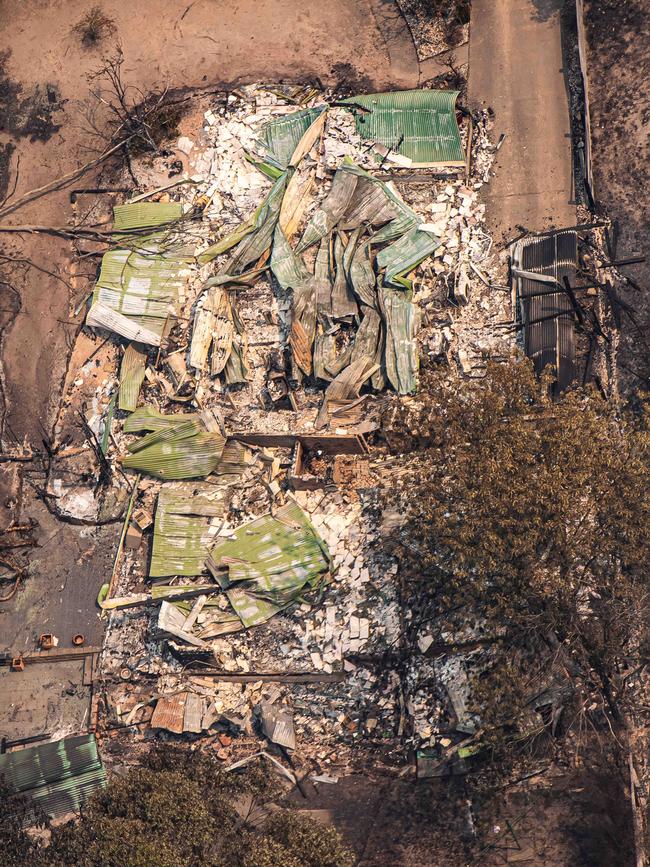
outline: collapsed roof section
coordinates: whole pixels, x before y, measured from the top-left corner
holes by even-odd
[[[332,561],[326,544],[296,501],[291,498],[271,514],[262,515],[232,530],[223,530],[224,499],[215,486],[205,485],[162,489],[159,499],[155,526],[150,578],[184,575],[195,576],[208,569],[216,583],[153,585],[150,595],[143,593],[113,599],[102,604],[103,609],[123,608],[159,603],[158,630],[198,649],[211,649],[205,640],[261,624],[280,612],[308,598],[323,586],[332,568]]]
[[[223,285],[270,252],[271,271],[283,291],[292,291],[293,301],[289,342],[295,363],[301,372],[330,382],[364,358],[366,369],[372,368],[372,386],[380,390],[388,381],[399,394],[415,390],[417,370],[416,332],[417,315],[411,296],[410,272],[439,246],[440,240],[417,213],[390,187],[346,158],[335,173],[329,193],[311,217],[295,250],[291,246],[282,225],[282,207],[293,182],[286,179],[292,169],[279,176],[264,202],[240,228],[212,246],[198,258],[205,262],[235,246],[231,259],[223,268],[228,273],[212,279],[195,319],[190,358],[196,369],[208,368],[208,354],[211,348],[210,368],[213,375],[225,369],[227,383],[243,380],[227,374],[237,332],[235,309]],[[309,269],[301,253],[318,244],[313,272]],[[401,297],[393,302],[394,289]],[[353,328],[357,336],[349,339]]]
[[[219,431],[216,422],[206,414],[164,415],[149,407],[144,407],[125,420],[124,431],[128,433],[149,430],[146,435],[128,446],[129,454],[122,458],[123,466],[167,480],[189,479],[206,476],[218,470],[226,441]]]
[[[247,340],[230,284],[259,277],[270,254],[272,272],[283,290],[294,293],[289,342],[299,374],[331,381],[362,354],[377,367],[369,383],[379,391],[388,383],[401,394],[416,388],[417,360],[415,337],[417,318],[410,296],[412,271],[441,244],[426,222],[392,188],[346,158],[334,174],[330,191],[309,220],[296,247],[292,240],[313,197],[321,141],[329,108],[322,104],[276,117],[261,128],[256,141],[264,155],[247,154],[248,159],[275,182],[265,198],[241,225],[194,257],[186,246],[187,232],[181,230],[183,207],[180,203],[133,203],[115,207],[115,237],[121,246],[105,254],[86,324],[108,329],[136,343],[158,346],[172,327],[184,283],[184,266],[194,261],[203,266],[228,252],[195,308],[190,363],[195,370],[223,376],[228,385],[248,382],[250,372],[246,363]],[[359,133],[385,151],[416,167],[465,164],[455,110],[457,91],[415,90],[353,97],[343,102],[355,116]],[[125,354],[120,409],[134,409],[143,373],[142,357],[132,348]],[[307,267],[302,254],[319,243],[315,268]],[[387,305],[388,288],[406,292],[396,305]],[[399,307],[403,314],[388,321],[388,307]],[[356,329],[359,339],[351,346]]]
[[[173,321],[175,308],[185,282],[185,267],[193,258],[189,249],[179,234],[178,224],[183,215],[183,206],[179,203],[133,203],[114,207],[114,228],[116,241],[124,246],[104,253],[100,274],[92,298],[92,305],[86,319],[86,325],[105,328],[133,341],[158,346],[166,330]]]
[[[577,267],[577,235],[575,231],[560,231],[547,236],[527,238],[518,241],[514,248],[512,271],[519,312],[523,328],[524,351],[533,361],[538,376],[550,365],[555,374],[556,380],[555,390],[559,392],[567,388],[576,377],[576,354],[574,316],[574,308],[565,287],[565,278],[572,284],[575,278]]]

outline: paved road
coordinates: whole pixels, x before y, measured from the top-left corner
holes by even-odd
[[[568,100],[562,68],[563,63],[560,24],[561,0],[473,0],[472,9],[469,91],[470,103],[492,108],[495,114],[493,136],[495,140],[503,131],[508,136],[497,155],[493,177],[483,196],[488,206],[488,221],[496,239],[513,237],[517,223],[536,230],[575,223],[575,206],[572,202],[572,162]]]

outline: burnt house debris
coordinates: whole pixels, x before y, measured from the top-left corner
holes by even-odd
[[[47,477],[47,492],[64,515],[91,524],[108,513],[120,529],[112,574],[102,576],[98,608],[107,625],[90,721],[98,736],[213,743],[223,761],[247,760],[265,748],[286,762],[298,753],[323,777],[338,762],[345,765],[359,743],[374,751],[398,743],[415,754],[420,777],[457,772],[480,752],[480,720],[468,710],[471,677],[484,661],[480,650],[432,653],[433,636],[420,629],[410,660],[398,653],[404,630],[397,563],[382,543],[404,517],[380,512],[377,488],[396,483],[378,419],[392,401],[417,401],[421,368],[445,363],[460,376],[482,377],[488,360],[516,356],[515,308],[525,349],[540,374],[551,365],[560,391],[576,380],[585,337],[598,330],[583,296],[593,271],[578,229],[520,239],[512,253],[515,304],[510,304],[505,261],[494,249],[477,195],[489,176],[495,148],[488,138],[489,115],[459,110],[457,91],[413,91],[355,96],[343,101],[314,87],[253,85],[205,98],[200,115],[173,147],[185,169],[171,184],[135,158],[145,191],[113,207],[113,227],[102,239],[102,266],[79,339],[85,360],[69,375],[62,412]],[[74,441],[71,430],[82,405],[85,426]],[[101,485],[93,474],[102,454]]]
[[[200,134],[178,140],[186,158],[188,186],[155,192],[156,202],[135,201],[114,207],[115,224],[86,324],[109,339],[99,364],[116,372],[96,384],[88,425],[101,440],[111,418],[105,461],[114,469],[110,484],[129,498],[115,568],[98,602],[109,626],[100,666],[105,680],[93,723],[140,739],[153,729],[159,737],[216,738],[223,759],[245,755],[253,745],[312,757],[321,773],[328,769],[327,745],[373,744],[404,735],[407,712],[413,745],[436,743],[437,703],[450,701],[441,681],[435,696],[421,693],[415,663],[405,676],[379,662],[395,646],[400,628],[395,562],[382,550],[376,488],[389,477],[378,422],[381,402],[417,392],[420,363],[463,353],[467,370],[479,372],[491,350],[508,355],[515,347],[492,322],[507,315],[507,297],[490,289],[497,266],[477,192],[488,176],[493,151],[482,115],[470,123],[456,108],[457,92],[413,92],[369,95],[340,106],[315,89],[249,86],[206,109]],[[79,401],[87,370],[69,385],[69,401]],[[436,680],[435,666],[425,663],[429,679]]]

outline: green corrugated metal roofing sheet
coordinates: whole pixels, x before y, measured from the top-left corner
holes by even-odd
[[[146,227],[155,227],[178,220],[182,216],[183,208],[181,203],[140,202],[122,204],[114,207],[114,227],[115,231]]]
[[[415,226],[377,254],[377,264],[379,268],[385,268],[384,279],[386,283],[410,286],[404,277],[421,262],[437,249],[440,244],[440,239],[435,235],[427,231],[420,230],[418,226]]]
[[[55,818],[70,812],[78,812],[83,803],[98,789],[106,785],[106,775],[98,753],[95,735],[87,734],[63,739],[0,755],[0,776],[4,776],[8,784],[18,792],[30,797],[51,817]]]
[[[286,168],[289,164],[297,146],[305,132],[327,107],[323,105],[291,113],[285,116],[273,119],[264,126],[258,140],[280,168]]]
[[[150,432],[128,446],[128,454],[123,460],[123,466],[169,480],[200,478],[215,472],[218,477],[217,485],[225,486],[237,482],[251,461],[251,451],[236,440],[226,441],[219,431],[217,422],[208,410],[202,413],[164,415],[149,405],[138,409],[124,421],[124,433]]]
[[[345,101],[363,106],[369,111],[354,111],[357,130],[363,138],[375,141],[411,159],[414,164],[427,165],[433,164],[454,165],[464,165],[465,160],[455,113],[455,104],[459,91],[428,90],[407,90],[350,97]]]
[[[177,575],[192,576],[200,575],[205,569],[205,561],[209,544],[214,541],[222,522],[218,519],[223,516],[227,506],[223,491],[212,485],[182,485],[177,487],[163,487],[158,497],[150,571],[150,577],[155,578]]]
[[[379,291],[379,300],[386,328],[385,351],[385,364],[387,377],[391,384],[399,394],[407,394],[415,391],[417,383],[418,360],[416,335],[417,331],[417,309],[411,298],[412,293],[404,290],[395,290],[383,285]]]
[[[148,235],[124,235],[125,245],[128,238],[129,248],[108,251],[103,257],[100,274],[93,295],[93,305],[88,315],[88,324],[109,328],[134,340],[133,327],[139,326],[147,330],[138,338],[143,342],[158,343],[168,321],[173,318],[173,310],[185,280],[183,268],[192,258],[186,245],[171,228],[163,228]],[[114,208],[114,229],[119,230],[155,228],[181,218],[183,213],[182,204],[138,203],[119,206]],[[111,320],[106,318],[106,308],[118,315]]]
[[[136,409],[139,394],[145,375],[147,353],[131,342],[123,354],[120,370],[120,381],[118,406],[120,410],[132,412]]]
[[[299,505],[291,499],[286,505],[277,510],[274,515],[265,515],[237,529],[228,540],[219,542],[212,550],[207,560],[208,567],[226,591],[229,601],[244,625],[249,627],[265,621],[279,611],[297,601],[306,590],[316,589],[331,566],[328,549]],[[222,570],[225,566],[228,570],[227,577]]]
[[[348,156],[336,170],[329,193],[312,216],[305,229],[297,250],[301,251],[327,236],[337,224],[348,229],[366,220],[382,226],[372,237],[372,242],[378,244],[398,237],[422,220],[391,187],[376,178],[355,164]]]
[[[190,421],[194,422],[197,431],[202,429],[199,413],[184,413],[165,415],[150,405],[146,405],[139,408],[135,411],[124,421],[124,433],[133,433],[147,431],[165,430],[173,426],[178,426]]]
[[[162,479],[174,480],[204,477],[217,469],[226,441],[219,433],[197,430],[197,424],[193,421],[188,421],[182,424],[173,423],[163,429],[154,431],[128,447],[130,453],[123,461],[123,466],[149,474]]]

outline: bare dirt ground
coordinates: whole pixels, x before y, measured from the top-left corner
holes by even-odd
[[[619,236],[615,251],[616,260],[647,253],[650,247],[650,204],[647,193],[649,183],[650,63],[648,48],[650,37],[650,3],[646,0],[632,0],[622,3],[617,0],[592,0],[587,6],[588,67],[591,109],[595,198],[600,209],[614,220],[613,237]],[[636,309],[638,329],[629,319],[624,323],[620,357],[622,363],[642,375],[643,379],[628,371],[628,386],[647,388],[650,371],[650,355],[647,344],[648,325],[650,320],[650,262],[621,268],[640,288],[629,287],[625,300]]]

